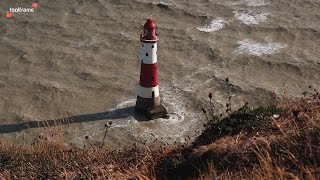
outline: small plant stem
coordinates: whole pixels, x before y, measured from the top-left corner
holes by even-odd
[[[212,101],[211,97],[209,103],[210,107],[210,111],[212,120],[215,120],[215,116],[214,112],[215,108],[214,103],[212,103]]]
[[[208,123],[209,121],[209,119],[207,113],[205,114],[207,121]]]
[[[108,130],[109,127],[107,127],[105,132],[104,135],[101,145],[100,149],[101,148],[105,145],[104,144],[105,140]]]
[[[227,108],[228,114],[230,114],[232,110],[231,105],[231,101],[230,88],[230,84],[228,80],[227,84],[228,92],[228,102],[229,106]]]

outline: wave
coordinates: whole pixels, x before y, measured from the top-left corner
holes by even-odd
[[[244,3],[246,3],[246,5],[251,6],[263,6],[268,4],[269,3],[265,0],[244,0]]]
[[[271,14],[269,13],[259,13],[248,10],[236,10],[238,11],[234,11],[234,17],[239,21],[244,24],[249,25],[254,24],[256,25],[263,22],[266,22],[268,17]]]
[[[281,49],[286,47],[286,45],[284,44],[272,42],[265,44],[258,43],[248,39],[244,39],[246,40],[238,41],[239,42],[237,43],[241,45],[233,52],[236,54],[246,54],[258,56],[276,54],[274,53],[278,53],[280,50]]]
[[[219,18],[217,19],[216,19],[212,21],[211,22],[209,25],[207,25],[200,27],[196,28],[197,30],[205,32],[212,32],[217,31],[224,28],[225,27],[229,24],[229,22]]]

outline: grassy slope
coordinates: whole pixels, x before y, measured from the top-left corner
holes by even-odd
[[[29,179],[46,179],[50,178],[63,179],[107,179],[184,179],[188,178],[197,179],[227,178],[238,179],[290,179],[294,178],[301,179],[320,179],[320,95],[315,93],[301,99],[282,98],[276,107],[252,109],[247,105],[232,113],[227,117],[220,120],[218,116],[210,115],[210,108],[206,114],[208,121],[203,132],[193,144],[183,145],[161,146],[155,150],[143,149],[133,146],[129,147],[124,151],[115,151],[109,152],[94,146],[86,150],[68,147],[59,142],[53,142],[43,139],[29,147],[19,147],[5,143],[0,143],[0,177],[6,179],[19,179],[23,177]],[[276,118],[271,115],[280,114]]]

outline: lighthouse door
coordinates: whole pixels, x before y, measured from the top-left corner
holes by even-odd
[[[155,96],[155,94],[153,90],[152,92],[152,98],[156,97]]]

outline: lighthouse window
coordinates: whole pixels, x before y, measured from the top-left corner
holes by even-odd
[[[154,77],[152,75],[152,81],[154,81]]]
[[[144,47],[143,43],[142,46],[143,47]]]
[[[154,48],[154,45],[152,45],[152,48]]]
[[[148,53],[146,53],[146,56],[148,56]]]
[[[147,36],[149,33],[150,32],[146,29],[144,29],[144,36]]]

